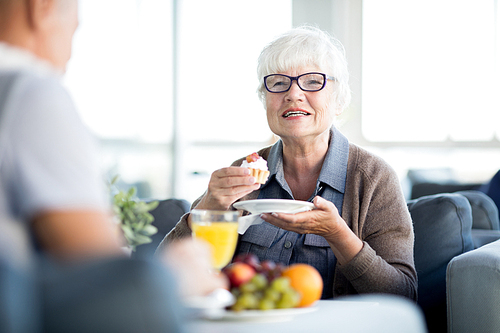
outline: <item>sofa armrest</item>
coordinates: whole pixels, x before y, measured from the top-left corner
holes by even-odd
[[[500,240],[458,256],[452,259],[447,268],[447,301],[448,323],[448,332],[458,333],[463,332],[500,332],[500,290]]]

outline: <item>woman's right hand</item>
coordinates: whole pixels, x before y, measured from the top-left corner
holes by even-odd
[[[244,196],[260,188],[260,184],[256,182],[255,178],[250,175],[250,171],[248,168],[236,167],[226,167],[213,172],[211,176],[207,191],[195,208],[198,209],[224,210],[228,210],[233,203]]]

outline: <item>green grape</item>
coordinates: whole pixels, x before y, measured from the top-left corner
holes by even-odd
[[[271,288],[267,288],[264,293],[264,297],[273,301],[273,302],[277,302],[281,297],[281,293],[280,292],[275,290]]]
[[[294,307],[298,306],[298,305],[300,302],[302,298],[302,294],[294,289],[292,289],[295,295],[295,300]]]
[[[267,286],[267,278],[262,274],[255,274],[251,280],[251,282],[255,285],[258,290],[262,290],[266,288]]]
[[[271,288],[279,292],[283,292],[290,288],[290,282],[289,278],[285,277],[281,277],[274,279],[271,284]]]
[[[282,298],[276,304],[276,308],[281,309],[293,308],[292,304],[289,300]]]
[[[244,305],[240,302],[237,302],[231,306],[231,310],[238,312],[241,311],[245,310],[245,309]]]
[[[266,298],[264,298],[260,300],[259,305],[259,309],[262,310],[270,310],[275,308],[275,303],[273,300]]]
[[[300,301],[301,297],[301,296],[298,292],[291,288],[290,288],[284,292],[282,296],[281,301],[285,304],[290,306],[287,307],[294,307],[298,305]]]
[[[245,283],[240,286],[240,291],[244,293],[252,293],[258,290],[257,285],[251,281],[250,281],[246,283]]]
[[[254,294],[250,293],[244,293],[239,297],[237,302],[241,302],[245,309],[256,309],[258,306],[259,301],[257,297]]]

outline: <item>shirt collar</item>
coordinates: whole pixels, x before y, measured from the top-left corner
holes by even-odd
[[[319,177],[319,181],[328,185],[340,192],[345,193],[345,187],[347,171],[347,167],[349,152],[349,143],[347,139],[339,130],[332,126],[330,133],[330,143]],[[335,173],[331,171],[335,169]]]
[[[54,74],[58,76],[62,76],[62,71],[58,70],[48,62],[35,56],[35,55],[28,51],[4,42],[0,42],[0,70],[31,70],[43,74]]]
[[[346,137],[333,125],[330,131],[330,142],[324,162],[319,176],[318,181],[327,185],[342,193],[345,193],[345,186],[347,170],[347,166],[349,151],[349,143]],[[271,148],[268,158],[268,162],[270,174],[267,184],[269,184],[271,179],[275,177],[277,182],[281,185],[282,188],[287,188],[283,169],[283,144],[281,140],[278,140]]]

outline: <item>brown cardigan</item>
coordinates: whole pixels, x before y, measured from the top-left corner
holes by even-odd
[[[416,300],[417,296],[417,275],[415,270],[413,252],[414,236],[411,218],[397,176],[392,168],[380,158],[355,145],[350,142],[346,184],[342,212],[342,217],[357,237],[363,241],[364,245],[359,254],[348,263],[343,265],[337,263],[334,278],[334,297],[360,293],[387,293],[401,295]],[[191,231],[187,224],[187,213],[160,244],[159,249],[170,241],[191,235]],[[247,200],[256,199],[260,193],[258,189],[240,200]],[[270,146],[259,151],[260,155],[266,160],[270,151]],[[233,165],[240,165],[243,158],[234,162]],[[194,207],[200,199],[192,203]]]

